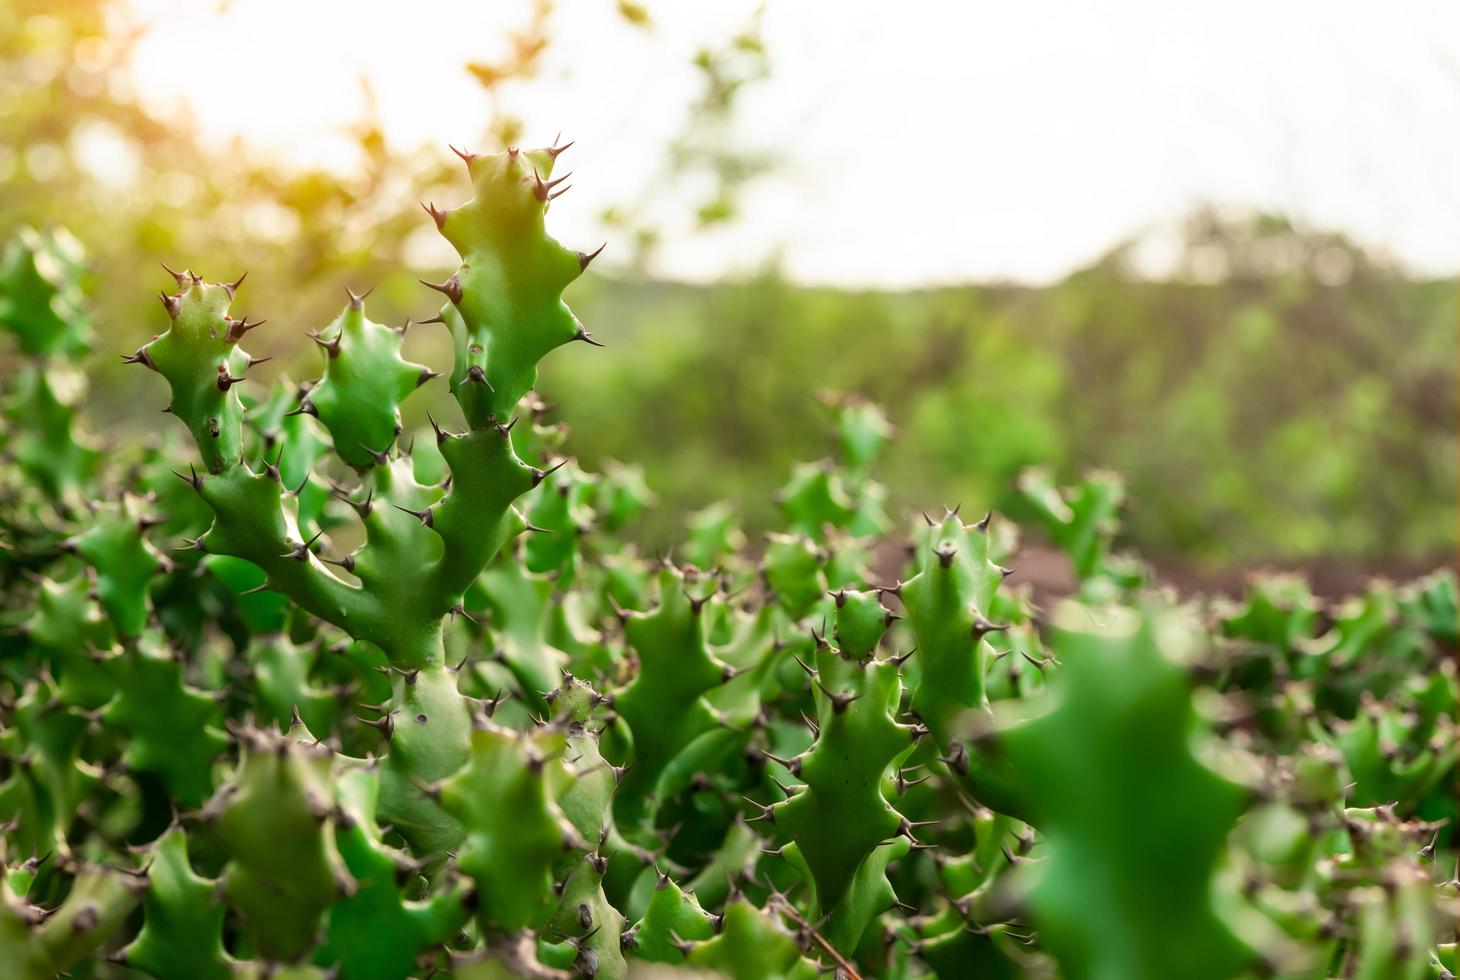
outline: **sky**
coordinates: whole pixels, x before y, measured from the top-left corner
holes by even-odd
[[[1460,271],[1460,5],[1446,0],[1228,0],[1224,2],[991,0],[766,0],[761,16],[772,76],[746,90],[736,123],[739,142],[781,164],[746,195],[742,217],[729,229],[696,234],[685,220],[671,226],[654,271],[698,281],[753,271],[772,257],[799,282],[896,287],[986,280],[1052,281],[1132,235],[1168,226],[1199,205],[1277,210],[1307,227],[1342,231],[1426,275]],[[130,0],[133,16],[149,27],[134,62],[134,84],[149,106],[192,115],[207,139],[245,138],[250,145],[295,164],[352,165],[343,129],[363,111],[362,77],[374,91],[388,138],[400,147],[468,142],[485,128],[491,106],[463,63],[500,54],[507,31],[525,21],[526,0],[214,0]],[[617,16],[613,0],[558,0],[551,52],[539,78],[510,92],[507,104],[527,123],[527,144],[574,138],[572,206],[554,208],[553,231],[569,244],[602,240],[596,217],[605,207],[643,199],[661,173],[664,148],[680,131],[698,87],[689,60],[698,46],[721,42],[753,16],[757,3],[648,0],[653,30],[632,29]]]

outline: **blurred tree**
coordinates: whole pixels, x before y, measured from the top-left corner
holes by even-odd
[[[522,28],[508,33],[508,53],[494,61],[479,60],[468,62],[466,68],[487,92],[493,96],[490,129],[494,149],[515,144],[521,140],[524,127],[523,121],[494,98],[505,82],[525,80],[535,76],[551,41],[550,24],[554,6],[551,0],[533,0],[528,21]]]
[[[728,494],[743,498],[753,526],[765,524],[772,506],[764,490],[778,484],[791,460],[829,452],[828,430],[813,397],[823,387],[860,392],[885,403],[902,433],[887,455],[896,504],[1019,507],[1009,490],[1020,468],[1050,462],[1065,480],[1090,467],[1117,468],[1130,478],[1132,539],[1151,557],[1216,562],[1331,558],[1445,560],[1455,547],[1457,295],[1454,282],[1414,282],[1336,235],[1304,232],[1270,216],[1223,220],[1209,213],[1192,217],[1175,277],[1151,280],[1132,273],[1133,241],[1048,288],[972,287],[890,293],[797,288],[776,275],[700,288],[660,283],[619,283],[578,304],[585,318],[617,324],[616,344],[554,390],[575,422],[579,445],[613,456],[637,450],[671,512]],[[1192,254],[1219,247],[1218,262]]]
[[[733,222],[739,215],[742,195],[752,182],[773,172],[778,158],[750,141],[738,123],[744,90],[771,77],[771,63],[762,36],[763,4],[728,40],[698,48],[692,59],[701,88],[689,103],[681,131],[670,143],[664,166],[651,170],[638,197],[607,209],[600,217],[603,222],[631,236],[634,246],[629,269],[641,276],[650,266],[656,249],[666,236],[666,224],[673,222],[676,235],[683,236]],[[679,214],[666,216],[659,202],[674,198],[676,190],[688,194],[693,220],[687,227]],[[620,4],[620,10],[631,23],[647,28],[650,23],[646,8]]]

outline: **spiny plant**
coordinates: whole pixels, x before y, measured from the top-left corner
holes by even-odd
[[[454,363],[441,374],[405,358],[406,330],[373,321],[354,292],[335,321],[313,333],[321,369],[313,382],[258,384],[257,321],[232,312],[244,284],[173,272],[162,332],[124,358],[160,374],[191,443],[119,441],[87,416],[83,360],[93,343],[81,251],[62,233],[17,232],[0,259],[0,318],[20,359],[3,386],[0,655],[0,960],[14,977],[187,978],[625,977],[643,970],[759,980],[778,977],[1448,977],[1456,972],[1455,728],[1460,592],[1450,572],[1324,604],[1297,578],[1257,577],[1241,599],[1177,598],[1116,549],[1124,491],[1103,472],[1066,489],[1036,470],[1018,488],[1035,528],[1069,556],[1077,594],[1054,604],[1017,581],[1020,529],[994,515],[891,519],[874,461],[893,430],[880,407],[851,396],[825,398],[839,451],[796,468],[776,495],[781,525],[752,540],[723,501],[687,518],[685,539],[670,555],[642,555],[634,522],[654,500],[635,466],[580,467],[535,387],[539,363],[560,346],[597,343],[561,299],[599,252],[572,252],[546,235],[545,214],[565,189],[554,147],[463,157],[474,193],[462,207],[424,209],[462,259],[455,273],[433,283]],[[404,430],[402,402],[442,375],[456,407],[418,433]]]
[[[528,525],[513,503],[547,476],[513,451],[515,408],[534,383],[539,360],[564,343],[593,340],[560,299],[563,289],[586,270],[593,256],[564,248],[544,232],[544,217],[559,180],[549,179],[562,146],[484,156],[463,154],[475,194],[469,202],[449,211],[427,208],[438,229],[463,258],[458,271],[433,287],[449,300],[435,318],[451,331],[455,357],[448,384],[467,424],[462,433],[434,427],[448,476],[437,484],[419,484],[406,461],[390,452],[401,432],[400,402],[437,373],[401,357],[402,333],[367,319],[362,298],[353,294],[338,319],[314,336],[325,355],[324,370],[293,411],[318,418],[340,460],[357,473],[356,486],[335,491],[353,507],[365,529],[365,544],[348,555],[322,556],[316,550],[325,529],[302,524],[293,500],[307,484],[286,488],[276,460],[244,458],[243,404],[235,387],[257,361],[240,344],[261,323],[229,315],[239,283],[210,284],[191,272],[176,273],[177,293],[161,297],[171,322],[167,330],[128,358],[164,376],[173,394],[168,408],[192,433],[206,472],[191,468],[185,478],[212,510],[214,524],[196,543],[203,552],[243,559],[265,572],[265,583],[311,614],[382,651],[393,672],[392,708],[379,721],[390,748],[382,769],[381,814],[426,850],[446,850],[461,840],[462,827],[416,787],[454,773],[466,761],[472,712],[445,661],[441,625],[495,554]],[[331,563],[355,581],[333,573]]]

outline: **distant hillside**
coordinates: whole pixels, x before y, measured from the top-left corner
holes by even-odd
[[[1261,278],[1245,274],[1210,285],[1132,280],[1112,260],[1049,288],[968,287],[893,294],[798,288],[773,277],[711,288],[659,283],[607,283],[574,305],[610,348],[576,361],[572,378],[545,371],[544,390],[575,428],[574,449],[644,463],[652,485],[677,507],[739,497],[752,524],[765,516],[791,462],[829,452],[830,442],[814,393],[823,388],[863,393],[886,404],[901,433],[883,468],[897,502],[907,506],[1004,506],[1013,476],[1025,465],[1048,462],[1065,475],[1093,466],[1126,473],[1132,494],[1130,536],[1142,549],[1191,561],[1442,559],[1455,549],[1457,289],[1453,282],[1401,282],[1357,264],[1342,283],[1325,285],[1304,270]],[[726,457],[741,462],[733,471],[713,463]]]

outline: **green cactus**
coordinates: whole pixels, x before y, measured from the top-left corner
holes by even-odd
[[[420,902],[407,899],[405,889],[419,878],[423,865],[383,843],[375,818],[379,795],[379,774],[367,769],[354,769],[337,780],[334,843],[352,884],[348,894],[329,908],[325,942],[317,956],[323,964],[337,963],[340,977],[373,980],[407,976],[415,969],[418,958],[454,937],[470,917],[471,890],[461,881],[450,882]]]
[[[541,731],[526,735],[485,722],[471,733],[469,762],[440,789],[445,807],[459,818],[466,832],[456,865],[477,885],[477,913],[484,929],[512,933],[544,925],[553,910],[553,866],[567,844],[583,843],[558,806],[557,798],[572,780],[571,773],[558,763],[567,745],[562,731]]]
[[[10,335],[24,360],[6,380],[0,414],[0,458],[6,465],[0,485],[5,501],[0,528],[7,532],[5,563],[33,561],[46,553],[53,544],[49,528],[53,510],[64,514],[87,503],[88,484],[96,475],[101,456],[81,427],[79,415],[86,395],[86,380],[76,365],[90,350],[93,334],[84,294],[86,273],[83,247],[64,229],[42,232],[20,227],[0,252],[0,327]]]
[[[185,808],[200,805],[213,789],[212,762],[227,749],[229,739],[215,727],[220,709],[213,698],[188,686],[183,677],[181,663],[140,643],[108,660],[117,694],[100,711],[102,721],[126,734],[126,747],[121,758],[131,769],[158,774],[167,784],[176,801]]]
[[[658,606],[650,612],[623,612],[623,627],[627,641],[639,659],[639,673],[621,690],[613,693],[614,706],[632,737],[632,766],[626,773],[615,804],[618,817],[629,829],[651,822],[658,803],[687,783],[688,774],[679,769],[680,785],[675,785],[671,763],[689,745],[718,727],[717,711],[705,697],[733,677],[736,669],[718,658],[707,641],[705,621],[711,616],[718,584],[693,569],[683,570],[667,562],[658,575]]]
[[[653,962],[677,964],[685,959],[684,943],[710,939],[715,933],[714,917],[704,910],[695,896],[683,890],[666,874],[658,876],[648,906],[638,921],[623,934],[623,945],[635,958]]]
[[[1057,487],[1048,471],[1036,468],[1024,472],[1018,482],[1018,490],[1025,504],[1037,517],[1056,545],[1068,554],[1083,592],[1093,601],[1104,601],[1140,584],[1143,574],[1137,562],[1111,554],[1112,542],[1119,528],[1118,516],[1125,497],[1124,483],[1116,474],[1100,471],[1089,474],[1075,487],[1063,491]]]
[[[1033,866],[1028,900],[1044,940],[1071,977],[1222,977],[1232,975],[1252,954],[1213,904],[1212,873],[1225,838],[1242,811],[1244,790],[1212,770],[1193,753],[1192,739],[1199,737],[1186,674],[1176,658],[1191,655],[1179,622],[1115,610],[1105,611],[1111,625],[1104,632],[1091,632],[1088,623],[1101,617],[1074,606],[1063,611],[1053,644],[1063,665],[1052,690],[1056,700],[1050,711],[998,735],[1017,772],[1034,821],[1048,838],[1048,856]]]
[[[234,974],[236,964],[223,947],[223,921],[228,907],[219,899],[220,882],[199,876],[190,862],[187,833],[179,826],[174,826],[153,844],[147,891],[143,899],[144,923],[139,935],[118,955],[122,962],[155,976],[185,976],[208,980],[229,980]]]
[[[420,673],[397,700],[409,718],[428,718],[426,732],[381,722],[392,743],[382,789],[382,812],[424,851],[449,846],[456,827],[434,804],[414,793],[413,781],[438,781],[465,762],[466,708],[445,670],[440,624],[503,543],[524,526],[512,503],[545,477],[514,454],[511,415],[536,378],[536,363],[551,350],[576,339],[592,340],[558,297],[591,259],[557,245],[542,229],[558,148],[465,157],[476,194],[469,203],[448,213],[430,209],[438,227],[463,256],[462,268],[438,288],[452,301],[442,314],[455,337],[456,357],[450,384],[470,427],[460,435],[437,428],[438,443],[450,473],[450,489],[417,484],[404,460],[389,455],[399,429],[399,402],[433,373],[399,358],[400,334],[365,319],[362,297],[354,296],[336,322],[315,338],[326,354],[325,374],[304,396],[296,412],[318,417],[331,434],[338,456],[362,473],[362,487],[347,499],[365,525],[366,543],[356,554],[330,559],[359,581],[357,585],[333,573],[315,547],[322,534],[302,522],[297,492],[284,489],[278,462],[263,461],[257,469],[244,459],[243,406],[237,389],[255,360],[239,344],[259,323],[229,315],[239,283],[212,284],[189,272],[175,274],[179,292],[162,296],[171,326],[129,358],[162,374],[173,392],[169,410],[189,426],[206,470],[184,476],[214,512],[213,526],[198,542],[203,551],[245,559],[264,571],[267,583],[312,614],[385,651],[393,667]]]
[[[41,854],[70,854],[67,831],[82,805],[100,781],[99,774],[83,763],[81,756],[88,720],[78,711],[59,708],[57,687],[43,678],[29,682],[8,712],[7,723],[0,732],[0,748],[9,764],[10,774],[0,785],[0,818],[16,823],[11,841],[15,847]]]
[[[19,980],[49,980],[88,957],[120,928],[136,904],[145,882],[138,876],[110,868],[83,868],[78,870],[65,900],[55,909],[45,909],[26,903],[24,893],[13,893],[8,881],[0,882],[4,902],[0,902],[0,960],[7,964],[7,972]]]
[[[871,647],[835,649],[819,637],[810,676],[814,685],[817,716],[815,741],[808,750],[786,763],[791,775],[804,783],[783,801],[764,808],[763,817],[792,838],[781,852],[805,874],[814,894],[813,907],[827,916],[826,937],[843,953],[852,954],[871,921],[894,904],[896,897],[884,874],[887,863],[905,855],[915,828],[883,795],[883,784],[891,781],[925,728],[895,721],[901,694],[897,662],[871,659],[876,637],[870,638]],[[850,633],[865,600],[875,601],[875,593],[843,597],[838,610],[838,633]]]
[[[940,523],[928,519],[914,558],[917,573],[888,590],[902,602],[915,646],[911,654],[916,681],[912,686],[911,710],[932,735],[929,750],[975,799],[1013,814],[1022,814],[1022,802],[1011,784],[1011,774],[996,745],[973,745],[962,719],[988,711],[989,636],[1006,629],[1008,624],[990,620],[995,592],[1006,572],[989,558],[989,516],[973,524],[964,524],[956,511],[949,511]]]
[[[689,966],[713,971],[736,980],[763,978],[767,980],[810,980],[820,974],[819,968],[803,956],[795,936],[778,920],[741,898],[727,903],[718,936],[700,943],[691,943],[686,952],[686,962]]]
[[[364,314],[364,297],[351,294],[348,305],[328,328],[311,335],[325,355],[323,373],[300,402],[301,410],[316,417],[330,433],[335,453],[346,463],[363,471],[376,463],[379,454],[391,446],[402,429],[399,405],[414,390],[437,375],[428,368],[405,361],[399,354],[405,330],[397,331],[369,321]]]
[[[235,777],[222,787],[202,811],[230,857],[221,878],[230,903],[240,911],[255,950],[273,960],[293,960],[312,946],[328,906],[358,889],[336,847],[335,781],[329,748],[314,743],[301,725],[285,736],[254,729],[242,729],[243,752]]]
[[[829,459],[793,467],[768,533],[748,539],[726,501],[692,515],[670,556],[649,560],[636,522],[655,502],[637,463],[592,468],[534,389],[541,360],[570,341],[596,344],[561,299],[592,259],[547,237],[544,214],[564,188],[554,148],[463,156],[474,196],[461,208],[425,208],[462,261],[435,289],[455,362],[445,376],[456,408],[432,405],[419,432],[404,401],[436,373],[404,358],[406,330],[371,321],[361,294],[318,332],[318,377],[258,385],[255,322],[231,312],[240,287],[175,272],[166,330],[125,359],[161,373],[198,456],[190,467],[171,440],[92,449],[81,362],[93,341],[80,254],[62,233],[20,232],[0,255],[0,321],[21,361],[0,395],[0,908],[0,961],[11,976],[391,980],[446,975],[464,978],[623,978],[659,968],[747,978],[878,977],[1445,977],[1455,968],[1456,666],[1460,590],[1451,572],[1325,604],[1296,576],[1253,578],[1242,600],[1171,600],[1135,559],[1112,554],[1124,490],[1106,473],[1062,491],[1041,471],[1025,474],[1013,503],[1071,558],[1079,599],[1047,612],[1045,595],[1004,583],[1021,537],[1010,521],[965,523],[955,508],[904,533],[890,518],[874,462],[893,430],[881,407],[854,396],[825,396],[841,446]]]

